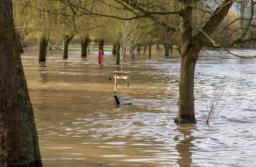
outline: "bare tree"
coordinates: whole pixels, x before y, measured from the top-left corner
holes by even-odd
[[[216,110],[221,109],[217,107],[220,107],[220,104],[223,99],[224,93],[224,89],[219,87],[215,87],[211,98],[208,105],[208,113],[206,119],[206,123],[208,126],[210,122],[218,113],[218,111]]]

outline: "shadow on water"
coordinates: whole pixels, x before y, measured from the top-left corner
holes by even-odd
[[[174,140],[177,142],[175,148],[179,154],[179,159],[178,157],[177,163],[179,166],[180,167],[191,167],[192,163],[192,149],[193,145],[192,143],[195,139],[196,138],[192,135],[192,131],[194,127],[188,126],[179,126],[178,125],[177,130],[180,134],[177,137],[176,135]]]

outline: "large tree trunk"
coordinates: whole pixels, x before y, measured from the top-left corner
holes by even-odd
[[[191,54],[198,54],[196,53],[188,53],[187,55],[183,55],[182,58],[181,63],[180,74],[179,93],[179,123],[196,123],[194,105],[194,76],[196,63],[197,62],[190,58],[194,56],[194,55]]]
[[[0,3],[0,140],[0,167],[40,167],[42,166],[38,142],[36,127],[34,121],[33,111],[29,96],[19,52],[17,45],[17,39],[15,34],[12,11],[12,0],[1,0]]]
[[[71,35],[65,35],[64,38],[64,48],[63,59],[68,59],[68,54],[69,44],[72,39],[73,39],[74,35],[69,36]]]
[[[234,2],[233,0],[224,0],[222,4],[217,8],[203,27],[201,32],[200,30],[195,36],[192,36],[192,6],[190,5],[194,0],[185,0],[186,7],[180,11],[181,19],[181,44],[182,42],[181,51],[181,58],[182,56],[180,74],[179,97],[179,111],[178,116],[175,120],[176,123],[196,123],[195,115],[194,98],[194,78],[195,68],[198,57],[199,52],[208,41],[208,39],[205,34],[211,35],[216,28],[225,17]]]
[[[198,56],[192,54],[196,54],[198,53],[193,53],[191,47],[190,49],[189,45],[192,39],[192,7],[188,5],[188,6],[184,8],[181,12],[181,28],[182,39],[181,37],[182,45],[182,53],[181,57],[182,57],[180,70],[179,101],[179,111],[178,116],[175,121],[177,123],[196,123],[194,105],[194,76],[196,61],[193,61],[193,57]],[[192,3],[192,0],[187,0],[188,4]]]
[[[117,43],[116,46],[116,65],[120,65],[120,57],[121,59],[120,50],[121,46],[120,43]]]
[[[89,43],[89,38],[87,37],[81,41],[81,57],[83,58],[87,58],[88,47]]]
[[[48,39],[44,36],[43,35],[40,39],[39,46],[39,62],[46,62],[46,58],[48,43]]]

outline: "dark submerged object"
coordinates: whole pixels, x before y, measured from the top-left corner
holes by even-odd
[[[116,106],[119,107],[121,105],[128,105],[132,105],[132,103],[123,103],[121,104],[121,102],[119,97],[116,93],[114,96]]]
[[[115,93],[114,97],[116,105],[119,106],[120,105],[120,101],[118,95],[116,94]]]

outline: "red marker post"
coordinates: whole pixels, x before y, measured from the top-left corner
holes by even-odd
[[[98,64],[101,65],[102,65],[102,51],[100,49],[98,52]]]

